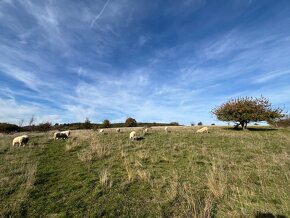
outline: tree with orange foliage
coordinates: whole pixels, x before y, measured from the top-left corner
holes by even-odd
[[[283,117],[285,115],[281,112],[284,111],[280,108],[273,109],[269,100],[261,96],[260,98],[246,97],[242,97],[230,100],[227,102],[213,109],[212,112],[218,120],[223,121],[231,121],[236,123],[237,128],[240,124],[243,129],[247,128],[247,124],[250,122],[267,121]]]

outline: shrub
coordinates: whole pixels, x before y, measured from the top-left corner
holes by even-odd
[[[47,122],[45,123],[41,123],[36,126],[35,127],[36,132],[37,131],[46,132],[50,130],[51,128],[51,123]]]
[[[7,133],[13,132],[17,132],[20,131],[20,127],[16,125],[7,123],[0,123],[0,132]]]
[[[202,121],[198,122],[198,124],[196,125],[201,126],[204,124],[201,122]]]
[[[134,119],[130,117],[131,118],[127,118],[125,122],[125,126],[128,127],[136,127],[137,125],[137,121]]]

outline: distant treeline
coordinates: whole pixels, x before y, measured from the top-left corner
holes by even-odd
[[[53,125],[50,123],[41,123],[37,125],[25,126],[19,126],[14,124],[4,123],[0,123],[0,132],[3,133],[23,132],[32,131],[39,131],[44,132],[42,131],[61,130],[59,131],[65,130],[69,130],[88,129],[92,129],[109,128],[126,127],[129,125],[125,123],[110,123],[109,126],[104,127],[104,124],[91,123],[87,121],[83,123],[65,123],[61,124],[57,123]],[[178,126],[180,125],[176,122],[166,123],[158,123],[155,122],[151,123],[137,123],[133,126],[141,127],[162,126]]]

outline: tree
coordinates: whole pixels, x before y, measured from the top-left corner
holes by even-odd
[[[202,121],[198,122],[198,124],[196,125],[201,126],[204,124],[201,122]]]
[[[24,119],[21,119],[20,121],[19,119],[18,125],[21,129],[22,125],[23,127]]]
[[[29,126],[32,126],[33,122],[34,124],[35,119],[34,115],[33,115],[30,120],[29,122]]]
[[[137,121],[134,119],[130,117],[126,119],[125,124],[126,127],[136,127],[137,125]]]
[[[29,121],[29,131],[33,131],[34,130],[34,126],[35,118],[33,114]]]
[[[269,100],[263,97],[258,98],[248,97],[242,97],[240,98],[232,99],[213,109],[212,112],[218,120],[223,121],[233,121],[236,125],[237,129],[241,125],[242,129],[247,128],[247,124],[250,122],[267,121],[283,117],[284,116],[282,113],[283,110],[279,108],[273,109]]]
[[[110,126],[110,121],[106,119],[107,120],[104,120],[102,125],[104,129],[105,128],[109,128]]]
[[[83,124],[83,128],[86,129],[91,129],[92,127],[92,125],[89,119],[87,117],[85,121]]]

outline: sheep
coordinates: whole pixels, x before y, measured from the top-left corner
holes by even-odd
[[[55,141],[58,137],[58,134],[61,132],[55,132],[53,136],[53,138]]]
[[[208,128],[209,127],[204,127],[196,131],[196,133],[209,133]]]
[[[166,133],[170,132],[169,131],[167,126],[164,128]]]
[[[68,131],[63,131],[60,133],[66,134],[68,138],[69,134],[70,136],[70,131],[66,130]]]
[[[133,142],[136,138],[137,140],[136,133],[135,131],[134,131],[132,131],[129,136],[129,137]]]
[[[25,145],[24,146],[28,143],[29,139],[30,138],[26,135],[21,135],[23,136],[19,136],[13,139],[12,146],[16,146],[14,145],[19,144],[19,146]]]
[[[146,129],[143,129],[143,133],[144,135],[148,134],[149,129],[148,128],[144,128]]]
[[[119,128],[117,128],[116,131],[118,133],[122,130]]]
[[[148,133],[148,128],[145,128],[143,131],[144,134]]]
[[[100,133],[104,133],[104,129],[100,129],[99,132]]]
[[[54,133],[54,138],[53,136],[54,140],[59,139],[67,139],[70,134],[70,131],[66,130],[68,131],[63,131],[59,132],[59,131]]]
[[[64,131],[62,132],[55,132],[54,135],[54,140],[61,139],[67,139],[69,134],[70,133],[66,133],[70,131]]]

